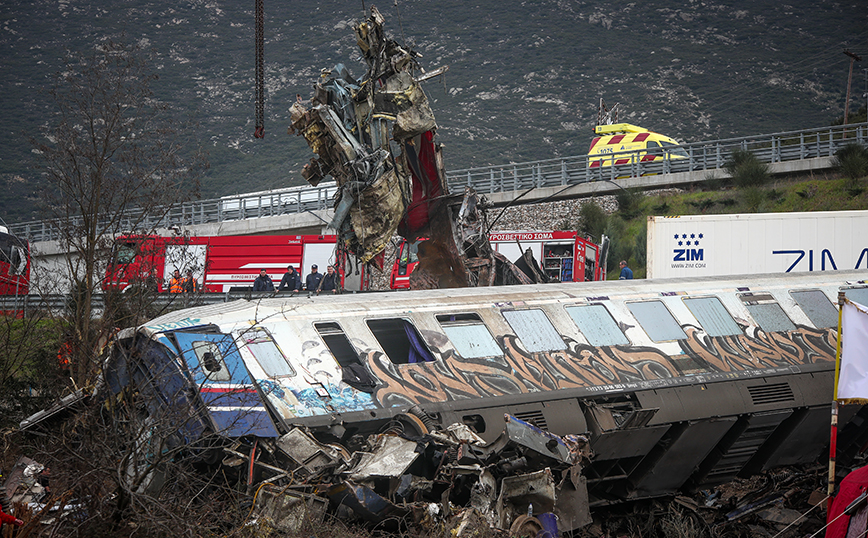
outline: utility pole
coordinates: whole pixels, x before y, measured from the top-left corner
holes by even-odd
[[[849,107],[851,86],[853,69],[854,62],[861,61],[861,57],[853,53],[848,50],[844,50],[844,54],[850,57],[850,64],[846,97],[845,105],[844,118],[843,125],[846,126],[848,122]],[[843,136],[846,137],[846,130],[844,130]]]

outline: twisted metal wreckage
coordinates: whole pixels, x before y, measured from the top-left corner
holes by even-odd
[[[416,60],[422,56],[386,37],[383,16],[372,6],[370,18],[354,27],[358,45],[368,66],[367,74],[360,80],[354,79],[342,63],[322,75],[326,80],[316,85],[310,109],[299,100],[290,108],[291,124],[289,131],[303,136],[317,156],[303,168],[302,176],[315,187],[326,175],[334,177],[339,187],[334,217],[329,226],[339,231],[339,247],[355,255],[360,263],[383,263],[379,255],[396,232],[410,241],[427,238],[420,246],[418,267],[411,278],[411,287],[419,289],[542,282],[546,280],[531,259],[525,260],[521,270],[492,248],[488,241],[483,203],[470,188],[460,196],[449,194],[442,154],[442,145],[434,141],[436,122],[420,82],[445,73],[447,66],[425,73]]]
[[[449,517],[458,538],[482,527],[509,530],[516,535],[552,535],[589,525],[594,508],[699,490],[782,466],[813,463],[826,447],[836,344],[834,298],[840,290],[860,302],[868,301],[868,287],[861,272],[831,272],[648,281],[573,283],[501,287],[473,286],[524,282],[525,276],[488,251],[475,197],[469,192],[459,200],[446,195],[440,149],[433,141],[434,120],[413,69],[415,56],[384,36],[381,15],[374,8],[370,19],[354,28],[371,70],[360,83],[339,66],[317,89],[313,108],[293,105],[293,129],[302,132],[319,156],[303,172],[313,184],[327,174],[336,177],[342,190],[335,218],[345,248],[366,263],[374,258],[395,230],[407,237],[435,237],[419,285],[436,289],[384,294],[354,294],[331,297],[279,297],[198,307],[174,312],[118,334],[107,355],[95,398],[129,427],[138,426],[125,468],[130,488],[158,495],[169,477],[164,462],[178,454],[195,454],[203,467],[253,495],[257,514],[288,530],[327,514],[363,519],[380,526],[421,524]],[[840,412],[841,450],[858,451],[868,440],[868,407],[846,406]],[[23,429],[36,428],[70,401],[22,422]]]

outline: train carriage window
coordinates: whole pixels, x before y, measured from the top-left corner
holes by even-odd
[[[653,301],[626,303],[628,308],[641,326],[652,340],[657,342],[686,339],[687,336],[681,327],[666,307],[662,301]]]
[[[702,298],[683,298],[685,304],[698,321],[701,326],[709,336],[718,337],[734,335],[738,335],[742,333],[741,329],[737,324],[717,297],[706,297]]]
[[[217,343],[210,341],[194,341],[191,346],[202,370],[202,374],[210,381],[231,381],[231,375],[225,362],[219,347]]]
[[[567,307],[566,310],[591,345],[596,346],[629,345],[629,341],[608,311],[605,306],[597,304],[583,306]]]
[[[800,290],[798,291],[791,291],[790,294],[802,310],[817,328],[824,328],[837,327],[838,321],[838,311],[827,296],[820,290]]]
[[[269,378],[295,376],[296,373],[276,343],[268,332],[263,329],[254,329],[243,333],[242,338],[251,353]]]
[[[343,382],[361,391],[371,393],[376,389],[376,382],[362,363],[357,352],[338,323],[332,322],[321,322],[313,325],[341,368]]]
[[[868,288],[855,288],[851,289],[844,290],[846,298],[852,301],[860,304],[864,306],[868,306]],[[837,320],[836,323],[837,326]]]
[[[341,367],[345,367],[351,364],[359,362],[358,355],[339,324],[334,322],[323,322],[321,323],[315,323],[314,326],[327,347]]]
[[[745,305],[750,314],[764,332],[782,332],[794,330],[795,326],[772,296],[766,293],[760,294],[749,293],[739,295],[739,297]]]
[[[414,325],[408,320],[400,318],[394,319],[373,319],[366,322],[371,331],[392,363],[397,364],[404,364],[426,362],[433,362],[435,358],[428,349]]]
[[[465,314],[443,315],[435,316],[460,356],[467,359],[480,358],[503,357],[503,352],[477,313],[466,313]]]
[[[563,350],[567,349],[563,340],[552,325],[542,310],[535,309],[533,310],[521,310],[503,311],[502,314],[523,344],[529,353],[546,351]]]

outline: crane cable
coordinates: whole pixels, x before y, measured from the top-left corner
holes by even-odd
[[[255,125],[254,138],[264,138],[264,0],[255,0],[255,111]]]

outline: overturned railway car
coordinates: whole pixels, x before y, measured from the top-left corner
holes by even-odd
[[[555,436],[584,435],[592,454],[573,481],[590,507],[702,488],[778,466],[814,462],[827,448],[837,340],[837,296],[840,290],[857,303],[868,304],[866,272],[817,272],[777,275],[575,283],[266,299],[200,307],[175,312],[121,333],[105,369],[107,383],[117,391],[131,384],[150,401],[148,413],[184,417],[176,443],[193,443],[205,434],[233,438],[278,439],[299,427],[322,443],[349,453],[359,448],[367,436],[399,427],[405,435],[421,436],[453,424],[464,424],[486,442],[495,442],[503,431],[505,413]],[[856,429],[852,444],[865,442],[859,405],[843,407],[838,424]]]

